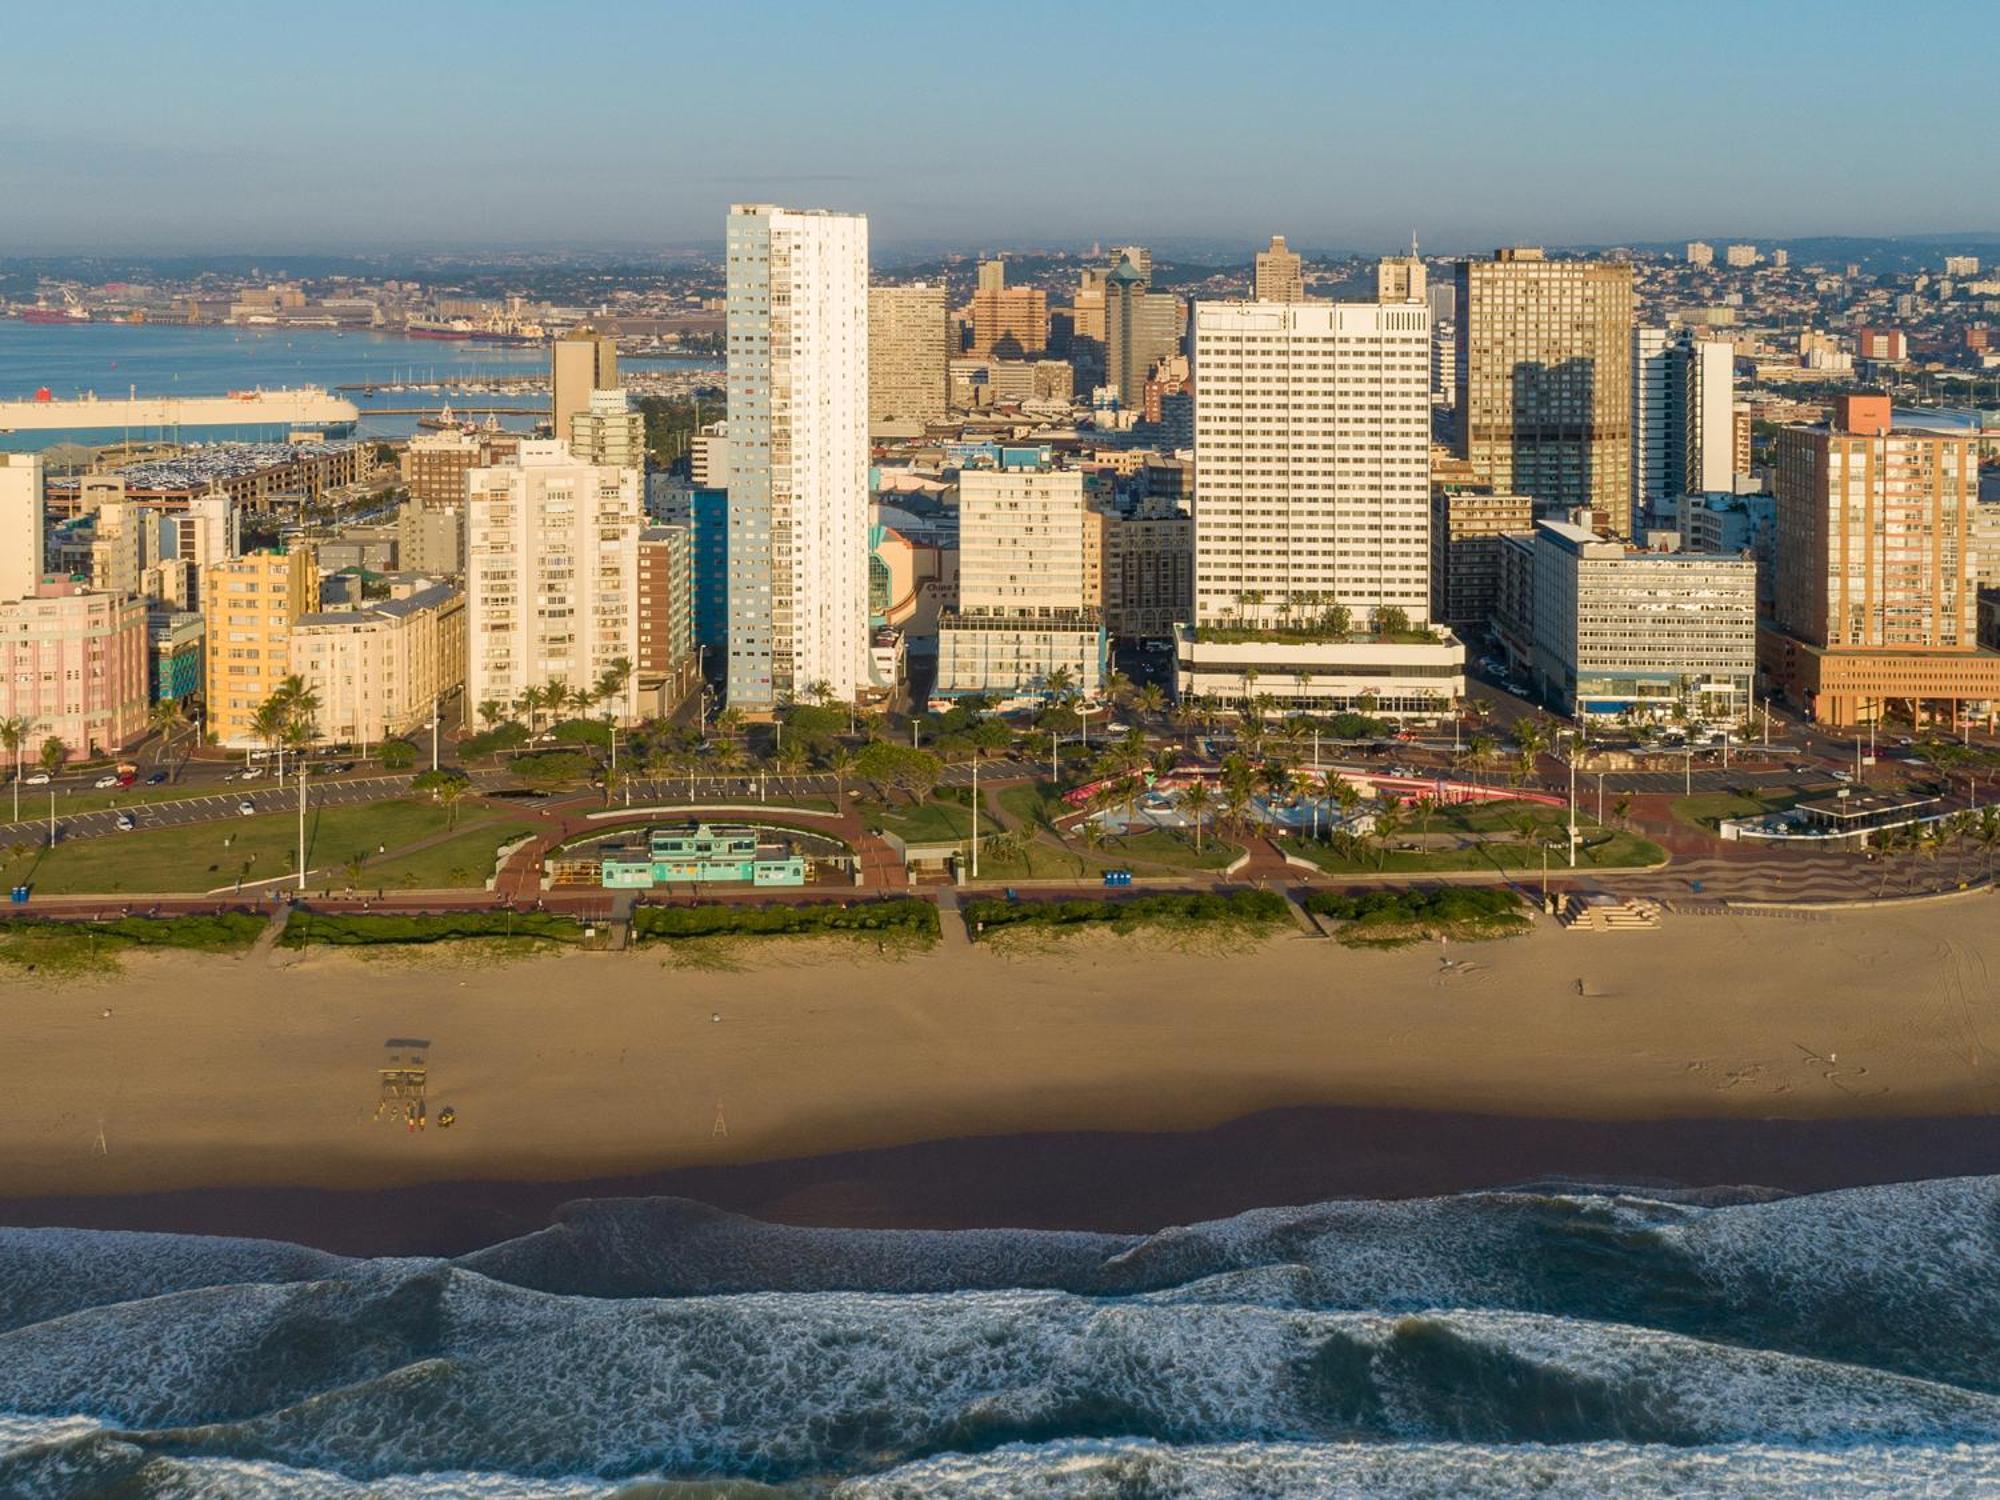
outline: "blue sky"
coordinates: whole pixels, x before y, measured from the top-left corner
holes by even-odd
[[[1190,236],[1377,251],[1418,235],[1440,251],[1511,241],[1591,243],[1713,235],[1891,234],[2000,228],[1990,127],[1993,7],[1974,3],[1505,3],[1350,4],[896,0],[535,3],[531,0],[331,0],[317,8],[195,0],[90,0],[90,4],[8,4],[0,24],[0,254],[60,250],[358,250],[392,245],[657,245],[715,240],[732,199],[866,210],[878,248],[918,240],[977,245]]]

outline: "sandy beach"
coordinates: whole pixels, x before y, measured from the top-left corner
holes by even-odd
[[[1992,976],[2000,932],[1989,897],[1804,920],[1672,916],[1660,932],[1567,934],[1546,923],[1518,941],[1363,953],[1291,933],[1230,951],[1176,951],[1153,940],[1084,935],[1009,954],[960,945],[901,960],[851,946],[764,945],[732,971],[678,967],[651,953],[564,956],[504,965],[320,953],[223,960],[138,955],[116,980],[49,986],[19,977],[0,982],[0,1192],[0,1222],[118,1222],[117,1197],[218,1189],[390,1192],[423,1184],[575,1184],[611,1178],[673,1192],[761,1181],[747,1206],[805,1217],[925,1217],[919,1209],[874,1207],[860,1167],[807,1178],[751,1163],[919,1161],[923,1144],[1014,1139],[1030,1154],[989,1167],[1001,1202],[1010,1172],[1076,1175],[1049,1199],[1087,1217],[1091,1177],[1118,1171],[1118,1144],[1172,1131],[1205,1143],[1198,1165],[1228,1176],[1230,1149],[1241,1153],[1245,1192],[1314,1188],[1266,1159],[1275,1148],[1309,1158],[1394,1147],[1397,1131],[1358,1132],[1356,1120],[1482,1120],[1595,1144],[1587,1163],[1615,1175],[1621,1156],[1604,1145],[1667,1133],[1709,1143],[1697,1169],[1742,1181],[1716,1131],[1775,1128],[1853,1157],[1909,1121],[1963,1122],[1973,1171],[1996,1137],[1972,1117],[2000,1115],[2000,1010]],[[374,1111],[390,1039],[427,1041],[430,1113],[453,1107],[457,1124],[413,1134]],[[983,1170],[965,1144],[956,1165],[937,1158],[939,1221],[980,1218],[957,1174]],[[1289,1119],[1281,1146],[1228,1132],[1248,1118]],[[1495,1147],[1502,1176],[1570,1166]],[[1078,1132],[1104,1132],[1105,1150],[1034,1148]],[[1634,1173],[1676,1169],[1636,1147],[1623,1152]],[[115,1205],[53,1213],[52,1198]]]

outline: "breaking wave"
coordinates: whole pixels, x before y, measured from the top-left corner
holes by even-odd
[[[1150,1235],[784,1229],[677,1200],[581,1202],[547,1229],[452,1261],[348,1259],[266,1242],[55,1230],[0,1230],[0,1495],[283,1497],[917,1495],[1117,1496],[1903,1494],[2000,1488],[2000,1179],[1977,1177],[1779,1199],[1759,1192],[1675,1194],[1560,1187],[1260,1211]]]

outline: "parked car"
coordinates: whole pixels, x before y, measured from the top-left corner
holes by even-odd
[[[164,770],[151,773],[146,779],[146,785],[160,785],[165,783],[169,777]]]
[[[52,777],[48,771],[37,771],[28,775],[25,779],[25,784],[32,785],[47,785],[51,783]]]
[[[132,831],[137,826],[133,817],[130,813],[120,813],[116,820],[116,828],[120,831]]]
[[[238,815],[250,816],[255,814],[256,810],[254,803],[247,798],[240,801],[237,806]]]
[[[102,790],[116,788],[119,784],[119,779],[114,773],[98,777],[93,784],[95,789]]]
[[[261,778],[265,773],[263,767],[249,767],[238,773],[236,779],[247,781]]]

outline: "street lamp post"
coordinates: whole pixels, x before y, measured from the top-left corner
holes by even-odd
[[[972,765],[971,849],[971,876],[976,880],[979,875],[979,829],[980,809],[978,787],[978,760],[976,753]]]
[[[307,789],[305,776],[295,776],[298,790],[298,846],[297,879],[298,888],[302,893],[306,884],[306,837],[305,833]]]

